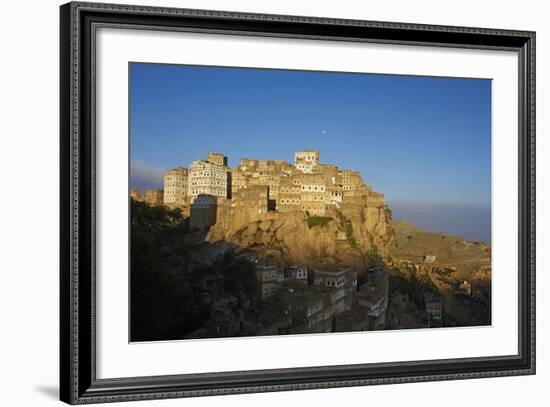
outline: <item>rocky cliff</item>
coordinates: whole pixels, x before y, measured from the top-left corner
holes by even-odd
[[[236,206],[229,203],[218,208],[217,220],[208,233],[206,240],[211,243],[225,241],[243,248],[251,248],[258,251],[267,250],[277,250],[287,263],[299,263],[311,266],[330,265],[347,265],[358,267],[364,264],[365,254],[369,248],[376,246],[381,254],[386,255],[394,236],[391,220],[391,212],[382,200],[370,200],[363,196],[349,200],[339,208],[327,212],[326,216],[320,217],[311,216],[299,210],[285,213],[275,212],[258,213],[252,210]]]

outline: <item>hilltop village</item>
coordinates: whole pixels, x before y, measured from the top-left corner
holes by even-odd
[[[150,205],[163,205],[181,208],[184,214],[190,216],[192,225],[205,230],[215,223],[216,219],[211,209],[228,204],[245,206],[256,209],[259,215],[268,211],[287,212],[299,210],[314,216],[324,216],[332,209],[337,208],[343,203],[357,197],[367,198],[372,205],[384,205],[384,197],[363,182],[360,173],[350,170],[341,170],[336,166],[320,162],[320,152],[315,149],[295,153],[295,165],[282,160],[265,160],[241,159],[239,165],[233,168],[228,167],[227,157],[219,153],[209,153],[205,160],[194,160],[188,168],[180,167],[167,171],[164,176],[164,189],[148,189],[142,197],[139,190],[132,190],[131,195],[136,201],[142,199]]]
[[[284,257],[290,261],[318,263],[321,258],[330,262],[341,256],[337,261],[347,263],[354,262],[358,251],[365,251],[376,245],[384,255],[393,237],[391,223],[391,212],[384,201],[384,196],[365,184],[360,173],[320,162],[320,152],[315,149],[296,152],[294,166],[283,160],[265,160],[241,159],[237,167],[229,168],[227,157],[219,153],[209,153],[205,159],[193,161],[188,168],[181,167],[167,171],[164,177],[164,189],[149,190],[142,196],[139,190],[131,190],[131,197],[137,201],[143,200],[150,205],[163,205],[170,208],[179,208],[184,216],[189,217],[191,228],[207,233],[206,240],[210,242],[223,240],[241,246],[271,246],[281,243]],[[312,230],[314,225],[327,226]]]
[[[144,194],[135,189],[130,192],[131,200],[152,207],[177,209],[188,222],[189,232],[185,234],[185,245],[189,259],[175,261],[188,275],[183,281],[194,280],[193,287],[186,287],[195,299],[194,307],[209,315],[183,336],[188,338],[318,332],[347,331],[443,326],[455,323],[453,318],[445,314],[444,298],[431,282],[422,281],[412,288],[405,275],[397,274],[395,287],[390,287],[390,280],[400,264],[411,274],[409,262],[388,258],[395,236],[391,219],[391,211],[385,203],[383,195],[364,183],[360,173],[321,162],[318,149],[295,152],[294,165],[282,160],[259,160],[244,158],[233,168],[228,167],[228,158],[222,153],[209,153],[205,159],[193,161],[188,167],[179,167],[165,172],[163,189],[146,190]],[[464,280],[461,294],[471,296],[471,286]],[[428,254],[420,263],[434,263],[435,259]],[[396,306],[389,310],[392,301]]]

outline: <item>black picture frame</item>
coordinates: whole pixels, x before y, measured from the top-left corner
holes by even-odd
[[[61,189],[60,202],[60,399],[67,403],[76,404],[304,389],[517,375],[535,374],[535,32],[320,18],[106,4],[74,2],[60,6],[60,183]],[[100,379],[96,378],[95,315],[95,139],[94,54],[93,39],[95,27],[109,25],[133,29],[178,30],[259,36],[398,44],[515,51],[519,57],[519,166],[518,170],[519,232],[518,294],[519,302],[519,352],[515,355],[487,357],[296,368],[218,373]]]

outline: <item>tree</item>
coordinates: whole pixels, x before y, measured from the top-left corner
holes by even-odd
[[[366,262],[367,268],[369,268],[384,265],[384,260],[382,256],[380,254],[376,245],[373,245],[367,250],[366,255]]]
[[[173,210],[163,207],[151,207],[143,203],[131,200],[131,249],[130,262],[131,268],[130,279],[131,289],[130,293],[131,341],[180,339],[185,335],[199,328],[209,317],[209,307],[201,301],[201,297],[186,276],[187,251],[184,236],[189,227],[179,210]],[[181,257],[181,266],[176,266],[168,261],[174,256]]]
[[[222,260],[217,262],[217,266],[221,269],[224,278],[225,288],[226,291],[231,294],[238,297],[244,296],[251,298],[254,296],[256,288],[255,268],[254,264],[247,260],[236,256],[234,250],[228,249],[224,254]]]

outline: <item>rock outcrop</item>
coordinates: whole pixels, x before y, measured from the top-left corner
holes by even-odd
[[[232,206],[230,202],[218,208],[217,221],[211,228],[206,238],[207,242],[225,241],[242,248],[254,249],[258,251],[278,250],[287,263],[298,263],[311,266],[332,265],[348,265],[356,268],[364,265],[365,255],[369,248],[376,246],[382,255],[387,254],[394,235],[391,220],[391,212],[381,199],[371,200],[365,195],[348,201],[337,208],[327,211],[326,216],[320,217],[311,216],[300,210],[283,213],[275,211],[258,213],[244,207]]]

